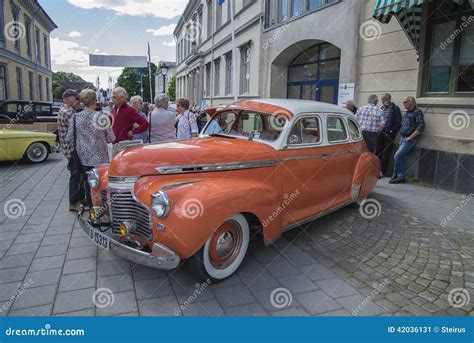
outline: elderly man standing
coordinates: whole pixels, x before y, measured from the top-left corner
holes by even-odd
[[[376,152],[377,138],[378,133],[382,131],[383,119],[381,113],[376,106],[378,102],[378,98],[376,94],[371,94],[368,98],[368,104],[358,109],[355,115],[358,120],[362,130],[363,137],[367,145],[370,152],[374,153]]]
[[[116,87],[112,93],[112,99],[114,106],[111,113],[113,120],[113,130],[115,137],[114,143],[127,140],[131,140],[135,134],[138,134],[144,132],[148,129],[149,125],[148,121],[143,117],[134,109],[126,103],[127,93],[125,89],[121,87]]]
[[[80,111],[80,105],[79,94],[76,90],[70,89],[66,89],[62,95],[63,103],[58,114],[58,135],[60,147],[68,161],[67,167],[70,173],[69,184],[69,211],[77,211],[79,207],[80,202],[84,200],[84,191],[82,179],[82,170],[80,161],[76,156],[74,142],[67,141],[66,138],[70,124],[70,120],[74,113]]]
[[[399,147],[394,157],[394,173],[389,183],[394,184],[404,183],[405,181],[407,169],[407,158],[409,153],[417,144],[419,135],[424,131],[425,125],[423,112],[419,109],[417,107],[416,101],[414,97],[408,96],[403,103],[407,113],[403,117],[401,123]]]
[[[391,101],[391,95],[387,93],[381,97],[382,106],[380,108],[382,113],[384,122],[382,126],[382,131],[378,134],[377,141],[377,146],[376,153],[381,162],[381,177],[386,175],[389,165],[393,149],[395,137],[400,129],[401,123],[401,112],[399,107]]]
[[[169,97],[165,94],[160,94],[155,97],[155,106],[156,106],[151,115],[151,142],[153,143],[171,140],[176,140],[176,130],[175,126],[176,120],[176,113],[172,112],[168,110],[169,104]]]

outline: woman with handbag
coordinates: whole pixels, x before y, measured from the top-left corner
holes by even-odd
[[[67,135],[65,140],[74,141],[75,149],[80,160],[83,172],[84,186],[89,207],[92,206],[90,187],[88,181],[87,172],[102,164],[109,163],[107,143],[111,143],[115,140],[115,136],[112,130],[112,119],[105,113],[96,111],[97,100],[96,99],[96,93],[90,89],[84,89],[80,94],[80,98],[85,108],[83,111],[77,113],[72,116]]]

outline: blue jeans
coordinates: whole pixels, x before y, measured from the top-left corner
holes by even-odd
[[[417,145],[417,140],[412,140],[407,142],[406,137],[400,137],[400,142],[399,147],[394,156],[394,172],[393,177],[400,179],[405,179],[407,170],[407,159],[409,152]]]

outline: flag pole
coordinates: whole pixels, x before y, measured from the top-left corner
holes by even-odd
[[[232,74],[233,90],[234,102],[237,102],[238,99],[237,94],[237,85],[236,64],[236,55],[235,36],[234,15],[234,7],[232,6],[232,2],[236,0],[229,0],[228,4],[230,7],[231,20],[231,24],[232,48]]]
[[[150,105],[154,104],[153,98],[152,81],[152,77],[154,77],[151,72],[151,57],[150,46],[149,42],[147,42],[148,46],[148,61],[149,77],[150,97]],[[148,133],[148,141],[150,144],[151,140],[151,111],[149,110],[147,115],[148,117],[149,124]]]

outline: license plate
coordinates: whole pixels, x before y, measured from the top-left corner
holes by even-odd
[[[110,240],[108,236],[95,229],[91,227],[89,227],[89,238],[95,242],[98,246],[106,250],[109,250],[110,246]]]

